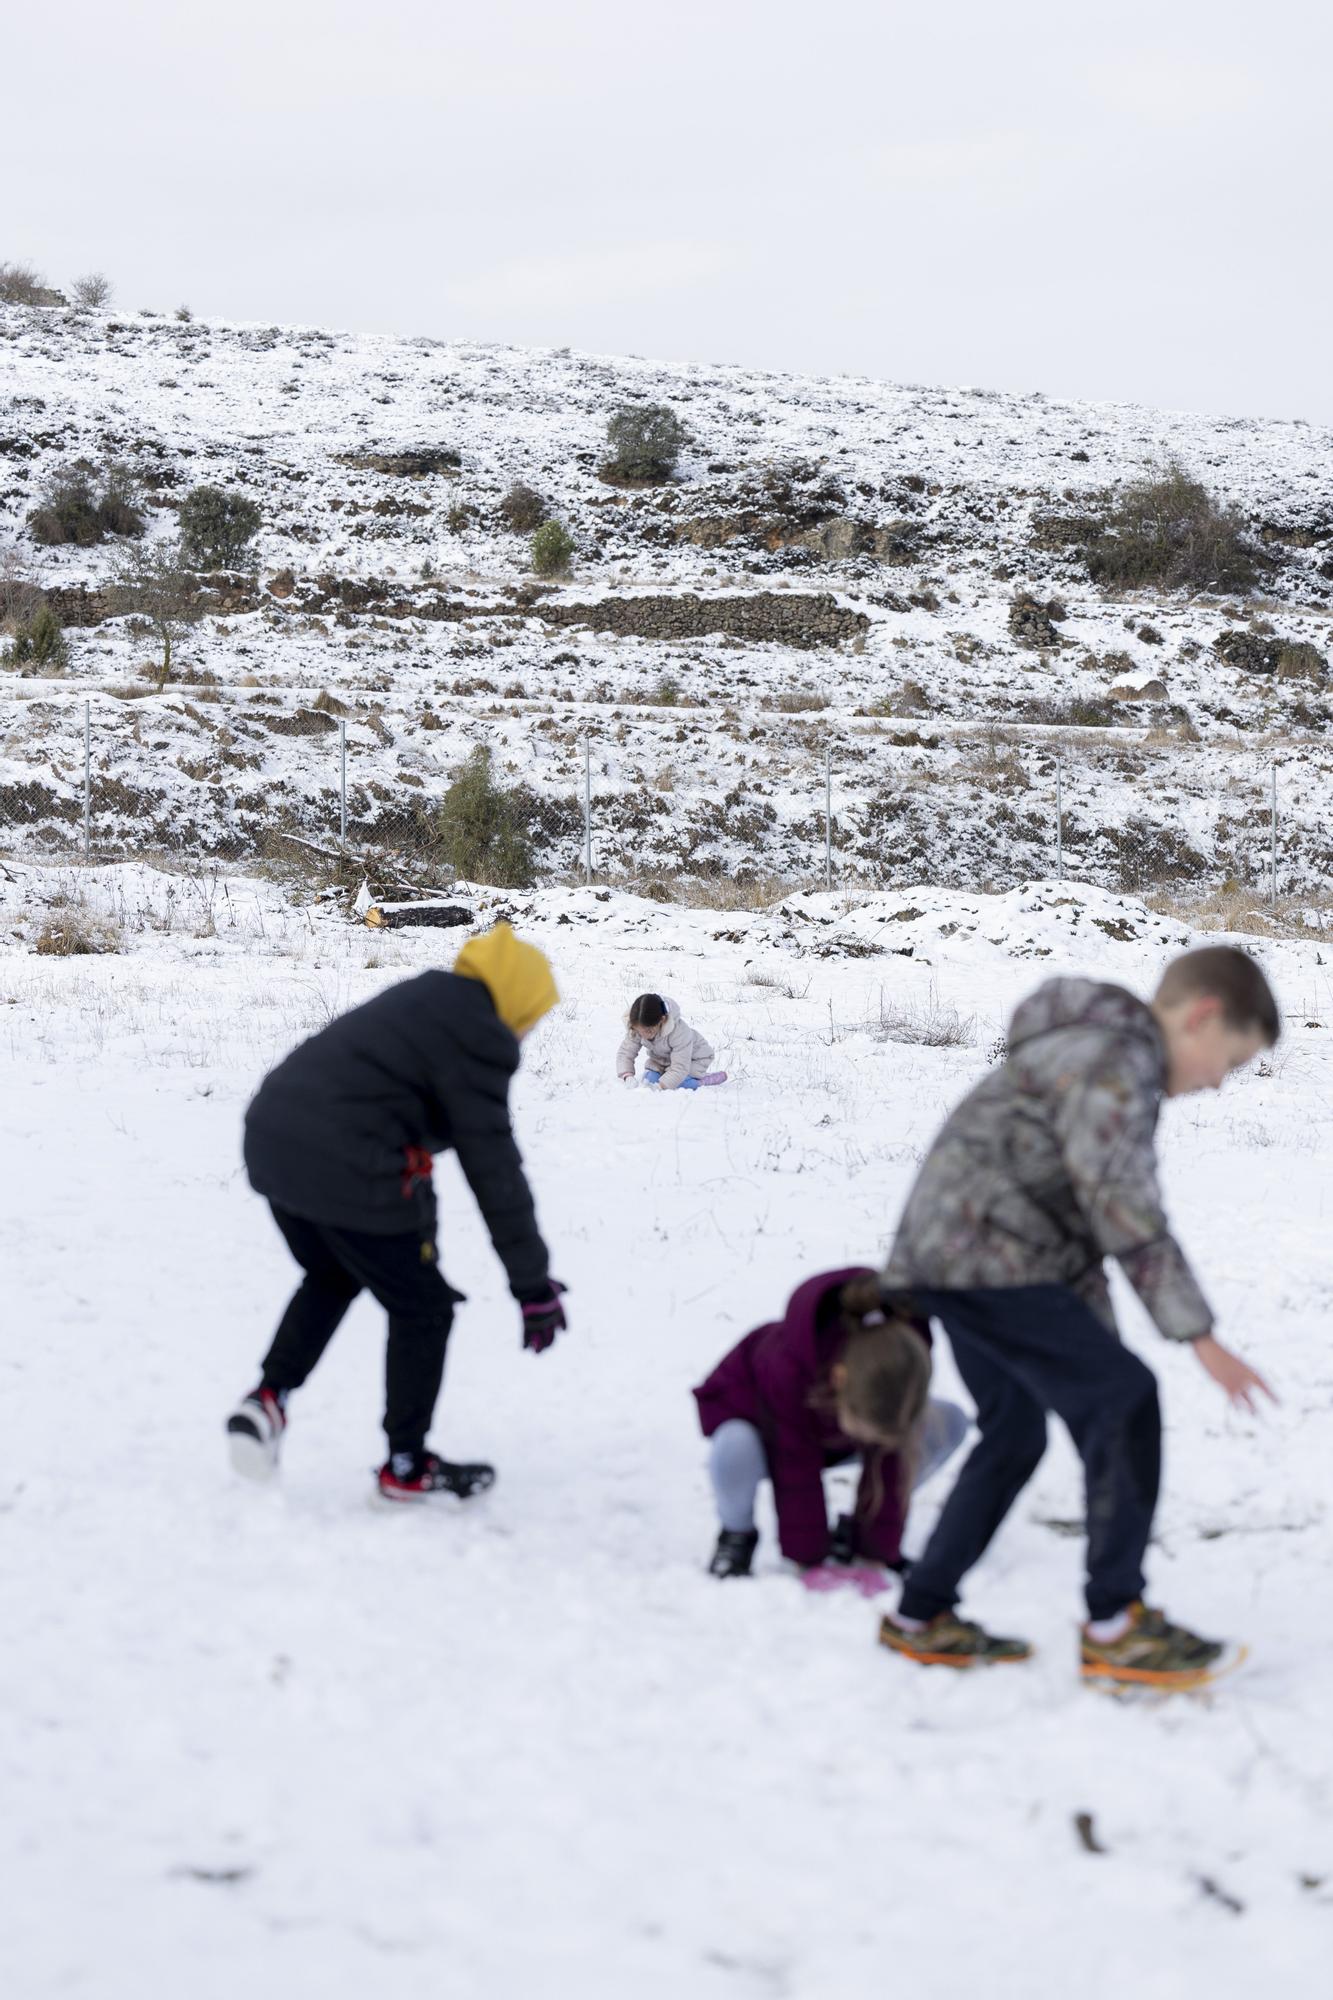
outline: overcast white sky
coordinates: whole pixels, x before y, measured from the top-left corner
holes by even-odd
[[[0,258],[33,261],[59,284],[94,266],[111,275],[121,307],[190,305],[200,315],[532,343],[933,383],[962,383],[1332,422],[1329,96],[1333,31],[1327,0],[1061,0],[665,0],[474,0],[272,0],[207,7],[165,0],[9,0],[2,42],[7,80],[0,131]]]

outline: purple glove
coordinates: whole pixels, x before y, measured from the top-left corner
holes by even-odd
[[[541,1293],[521,1302],[521,1310],[523,1329],[522,1346],[526,1350],[541,1354],[552,1345],[558,1332],[565,1329],[568,1323],[560,1299],[567,1289],[559,1280],[551,1279]]]

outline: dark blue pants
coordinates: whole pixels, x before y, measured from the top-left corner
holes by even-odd
[[[362,1289],[367,1289],[388,1314],[385,1428],[391,1452],[423,1450],[440,1390],[454,1303],[459,1299],[438,1269],[434,1242],[416,1232],[386,1236],[335,1228],[297,1217],[273,1205],[273,1218],[305,1276],[284,1314],[263,1364],[262,1383],[274,1389],[300,1388],[322,1356],[337,1327]]]
[[[980,1436],[959,1474],[927,1546],[912,1569],[899,1606],[905,1615],[924,1620],[955,1606],[963,1577],[978,1561],[1045,1452],[1047,1412],[1064,1421],[1082,1458],[1086,1480],[1088,1612],[1092,1619],[1110,1618],[1143,1594],[1143,1564],[1160,1482],[1161,1429],[1155,1378],[1072,1290],[1054,1285],[1003,1289],[912,1291],[912,1307],[941,1321],[961,1375],[976,1405]]]

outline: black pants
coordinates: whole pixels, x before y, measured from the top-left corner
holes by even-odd
[[[391,1452],[423,1449],[440,1389],[454,1303],[462,1297],[445,1282],[436,1262],[434,1242],[418,1233],[381,1235],[337,1229],[300,1218],[273,1206],[274,1220],[306,1276],[286,1309],[263,1365],[262,1382],[272,1389],[294,1389],[305,1383],[355,1298],[366,1288],[388,1314],[385,1429]]]
[[[900,1606],[906,1616],[925,1619],[955,1606],[962,1577],[978,1561],[1045,1452],[1047,1411],[1064,1421],[1083,1460],[1086,1484],[1088,1612],[1092,1619],[1110,1618],[1143,1594],[1143,1564],[1160,1482],[1160,1416],[1154,1376],[1074,1293],[1061,1285],[1014,1288],[912,1292],[914,1307],[939,1319],[946,1331],[962,1378],[976,1404],[980,1438],[964,1463],[923,1555],[913,1566]]]

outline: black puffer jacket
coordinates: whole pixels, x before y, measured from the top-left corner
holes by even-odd
[[[338,1019],[297,1047],[267,1076],[246,1113],[244,1159],[251,1184],[260,1195],[295,1215],[328,1225],[377,1234],[434,1233],[436,1201],[428,1174],[412,1175],[408,1149],[455,1150],[517,1298],[541,1292],[548,1277],[548,1256],[510,1123],[507,1088],[519,1062],[519,1041],[498,1016],[487,988],[475,979],[434,970],[397,984]]]

